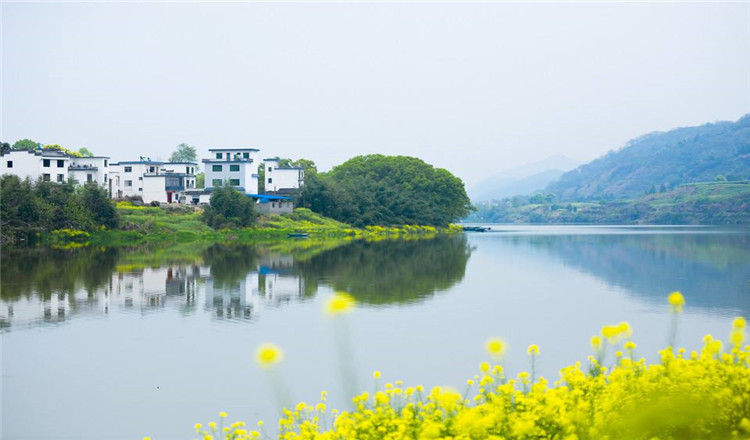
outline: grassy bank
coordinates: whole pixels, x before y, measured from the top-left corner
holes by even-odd
[[[602,224],[674,224],[717,225],[750,225],[750,184],[733,182],[707,182],[682,185],[670,191],[645,195],[636,199],[589,202],[562,202],[542,197],[531,197],[537,203],[526,203],[516,198],[478,204],[478,210],[466,221],[477,222],[510,223],[579,223]]]
[[[58,230],[40,237],[41,244],[71,248],[91,245],[100,246],[127,246],[152,243],[194,243],[198,242],[211,243],[248,243],[286,238],[290,234],[306,233],[311,239],[384,239],[390,237],[424,237],[438,234],[459,232],[460,228],[453,226],[448,228],[440,229],[429,226],[415,226],[407,225],[395,227],[372,226],[364,228],[353,228],[348,225],[320,215],[304,208],[298,208],[293,213],[278,215],[273,214],[261,216],[253,226],[248,228],[215,230],[201,221],[201,210],[187,206],[170,206],[162,207],[138,206],[125,202],[118,202],[117,208],[121,221],[120,229],[113,230],[102,230],[91,233],[74,230]]]

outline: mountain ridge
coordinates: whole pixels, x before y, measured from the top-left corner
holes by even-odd
[[[609,152],[603,156],[563,174],[560,178],[546,186],[545,191],[555,194],[561,200],[608,200],[637,197],[650,192],[670,190],[681,184],[715,180],[721,176],[727,180],[746,180],[750,178],[750,114],[746,114],[735,122],[725,121],[705,124],[698,126],[676,128],[665,132],[651,132],[628,141],[623,147]]]

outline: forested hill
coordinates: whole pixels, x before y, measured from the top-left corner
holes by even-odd
[[[630,141],[622,148],[564,174],[556,181],[547,186],[546,191],[554,194],[561,200],[606,200],[637,197],[652,192],[663,192],[683,183],[702,182],[726,179],[730,181],[750,180],[750,113],[735,122],[721,122],[695,127],[678,128],[667,132],[655,132],[641,136]]]

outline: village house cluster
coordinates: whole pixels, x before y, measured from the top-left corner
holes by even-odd
[[[168,162],[154,161],[147,157],[140,157],[136,160],[113,162],[107,156],[81,157],[73,156],[58,150],[40,148],[33,151],[13,150],[3,155],[0,161],[0,175],[13,174],[22,179],[28,178],[61,183],[71,179],[78,183],[95,183],[105,188],[113,199],[141,198],[144,203],[152,203],[202,205],[209,203],[211,193],[216,187],[229,185],[257,201],[260,212],[284,213],[293,211],[293,193],[304,184],[304,169],[282,166],[278,157],[261,159],[260,150],[252,148],[209,149],[210,157],[203,159],[205,178],[204,188],[197,188],[198,162]],[[263,194],[259,190],[259,174],[261,166],[265,176]]]

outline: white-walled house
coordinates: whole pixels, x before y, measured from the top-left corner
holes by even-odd
[[[66,153],[56,150],[48,150],[38,149],[33,151],[21,150],[13,150],[3,155],[0,161],[0,174],[12,174],[17,176],[21,179],[29,178],[34,181],[40,178],[46,181],[60,182],[61,183],[67,181],[69,176],[68,168],[71,162],[71,158]]]
[[[205,188],[209,193],[214,187],[229,185],[246,194],[258,194],[258,166],[260,165],[259,150],[252,148],[240,148],[238,149],[209,149],[211,157],[203,160],[205,177]]]
[[[71,162],[69,166],[69,177],[80,183],[87,183],[94,182],[104,187],[108,187],[108,183],[109,175],[108,171],[109,167],[109,157],[101,156],[95,156],[91,157],[71,157]]]
[[[47,181],[62,183],[72,179],[81,184],[93,182],[106,187],[108,183],[108,167],[109,157],[102,156],[88,157],[81,157],[71,156],[62,151],[49,149],[38,149],[33,151],[23,150],[12,150],[0,157],[0,174],[13,174],[22,179],[29,178],[33,180],[41,179]]]
[[[195,187],[197,164],[192,162],[166,163],[143,158],[137,161],[123,161],[111,164],[110,175],[110,196],[114,198],[132,197],[139,196],[147,203],[155,202],[164,203],[189,203],[183,192]]]
[[[300,188],[304,183],[304,169],[297,167],[281,167],[279,158],[269,158],[264,160],[265,174],[265,181],[264,183],[266,192],[288,192]]]

